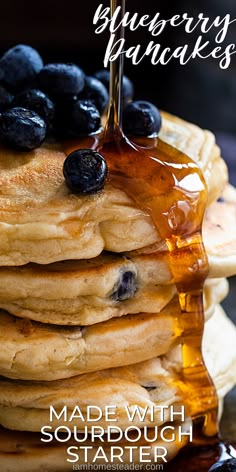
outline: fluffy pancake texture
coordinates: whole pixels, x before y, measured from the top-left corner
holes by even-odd
[[[151,259],[147,256],[138,256],[132,259],[127,257],[109,254],[105,254],[86,261],[70,261],[43,266],[35,265],[29,265],[21,267],[0,268],[0,307],[15,315],[32,319],[38,321],[49,323],[67,325],[84,325],[97,323],[114,317],[118,317],[128,314],[143,312],[149,313],[160,312],[172,298],[175,292],[172,278],[168,266],[168,254],[159,254]]]
[[[83,196],[75,196],[70,193],[65,183],[62,170],[65,154],[60,145],[41,147],[29,153],[19,153],[6,148],[0,148],[0,229],[1,233],[0,248],[0,265],[21,265],[31,262],[46,264],[60,260],[93,258],[100,254],[104,249],[115,252],[131,251],[154,243],[160,239],[154,228],[150,217],[134,207],[133,203],[124,192],[114,188],[109,184],[105,185],[104,190],[95,195]],[[200,165],[209,187],[209,202],[219,196],[227,180],[227,169],[211,134],[168,115],[164,115],[163,122],[162,138],[193,157]]]
[[[226,315],[222,307],[218,304],[214,316],[205,324],[205,332],[203,338],[203,349],[206,366],[211,375],[214,380],[218,395],[221,400],[236,383],[236,328],[234,324]]]
[[[106,405],[116,405],[117,425],[123,429],[131,425],[139,427],[148,426],[153,426],[153,421],[149,410],[143,422],[137,414],[133,422],[129,421],[126,410],[127,404],[132,412],[135,404],[140,406],[142,412],[146,407],[150,408],[159,405],[171,405],[180,399],[177,388],[171,384],[171,378],[167,368],[159,357],[142,363],[130,366],[104,370],[82,375],[69,379],[49,382],[31,383],[1,379],[0,384],[0,423],[6,428],[20,430],[40,431],[42,426],[49,423],[49,408],[51,404],[59,412],[65,404],[69,413],[66,422],[62,417],[58,419],[54,417],[50,423],[53,428],[65,424],[72,429],[75,424],[81,431],[86,426],[91,427],[91,423],[87,419],[86,411],[88,405],[97,405],[104,413]],[[79,418],[69,419],[77,404],[84,415],[84,422]],[[115,424],[111,421],[105,421],[105,415],[95,424],[104,428]],[[155,425],[163,422],[159,413],[155,419]],[[164,421],[169,419],[169,410]]]
[[[227,185],[220,199],[212,204],[206,211],[203,229],[203,238],[209,260],[211,277],[228,277],[236,274],[236,190],[232,185]]]
[[[159,313],[169,302],[176,291],[168,266],[168,253],[158,253],[154,255],[140,255],[127,257],[108,254],[103,254],[96,258],[85,261],[68,261],[61,263],[56,263],[46,266],[40,266],[35,264],[19,267],[0,268],[0,307],[12,314],[45,323],[50,323],[60,325],[86,325],[95,324],[115,317],[142,312],[149,313]],[[205,288],[205,303],[206,317],[210,317],[210,310],[227,295],[227,282],[223,279],[213,281],[207,282]]]
[[[205,321],[209,319],[214,313],[216,308],[216,305],[220,303],[228,294],[229,290],[229,285],[227,279],[223,278],[216,279],[207,279],[204,285],[204,291],[203,296]]]
[[[105,405],[117,405],[118,425],[122,428],[128,427],[125,407],[129,404],[131,409],[137,404],[142,410],[145,406],[166,405],[171,405],[181,401],[181,391],[175,382],[176,374],[181,367],[181,348],[177,346],[165,356],[160,357],[129,366],[103,370],[77,376],[73,378],[48,382],[27,382],[14,380],[0,379],[0,423],[6,428],[19,430],[40,431],[42,425],[48,424],[50,404],[59,411],[66,405],[71,414],[76,405],[80,406],[81,411],[85,412],[88,405],[97,405],[104,411]],[[217,389],[220,398],[231,389],[235,382],[236,368],[236,329],[227,318],[222,309],[217,308],[213,317],[207,322],[203,342],[203,355]],[[52,420],[51,425],[55,427],[61,424],[66,424],[72,429],[75,420],[77,426],[83,428],[87,423],[78,418],[64,423],[62,418]],[[150,416],[146,415],[145,422],[136,417],[133,424],[137,426],[152,426]],[[98,424],[105,428],[109,423],[102,418]],[[218,355],[223,352],[227,352],[227,356]],[[155,417],[155,424],[159,424],[159,419]],[[164,421],[168,421],[168,412]],[[217,337],[217,343],[213,342]]]
[[[11,378],[22,379],[49,380],[66,378],[86,372],[94,371],[106,368],[136,363],[157,356],[164,354],[178,341],[181,332],[177,325],[177,318],[179,311],[175,303],[171,303],[159,314],[151,314],[143,313],[117,318],[91,326],[82,328],[76,327],[72,328],[48,326],[27,320],[17,319],[10,315],[2,312],[0,316],[0,340],[1,344],[0,359],[0,374]]]
[[[48,266],[30,265],[20,267],[0,268],[0,307],[12,314],[45,323],[64,325],[85,325],[97,323],[108,319],[125,315],[142,312],[149,313],[159,313],[169,302],[175,293],[175,289],[168,265],[168,254],[160,253],[154,256],[145,255],[135,256],[130,258],[108,254],[86,261],[72,261],[61,263],[55,263]],[[205,292],[211,297],[218,290],[221,298],[216,299],[218,304],[227,293],[227,283],[222,281],[207,283]],[[207,311],[212,304],[210,298],[205,307]],[[214,286],[219,286],[215,290]]]

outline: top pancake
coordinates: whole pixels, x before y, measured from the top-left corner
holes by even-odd
[[[0,148],[0,265],[21,265],[31,262],[44,264],[67,259],[83,259],[95,257],[104,249],[115,252],[131,251],[156,242],[160,238],[155,231],[150,217],[134,207],[133,203],[124,192],[106,184],[103,190],[94,195],[80,196],[71,194],[65,183],[62,170],[65,154],[59,144],[55,146],[43,146],[31,152],[26,153],[14,151],[8,148]],[[200,165],[209,188],[209,202],[214,201],[220,194],[227,180],[227,170],[224,162],[221,158],[219,149],[215,144],[213,134],[164,113],[161,138],[191,156]]]

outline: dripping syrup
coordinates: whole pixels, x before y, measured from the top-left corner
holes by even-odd
[[[169,264],[177,288],[180,310],[179,327],[182,331],[182,369],[177,384],[182,392],[186,409],[193,421],[193,443],[183,449],[175,459],[165,466],[165,470],[180,472],[184,470],[191,472],[198,471],[207,472],[213,463],[236,456],[234,448],[221,442],[218,425],[218,402],[216,390],[204,364],[201,347],[204,324],[203,295],[203,286],[208,273],[208,262],[201,235],[202,223],[206,205],[207,195],[206,183],[197,164],[184,154],[156,137],[127,139],[122,130],[122,107],[121,88],[123,72],[123,59],[121,56],[110,64],[110,97],[107,122],[102,132],[65,145],[68,153],[79,148],[90,148],[100,152],[106,159],[109,171],[108,180],[114,187],[124,190],[140,209],[149,214],[158,232],[165,241],[169,252]],[[111,16],[117,7],[121,5],[121,15],[125,13],[125,0],[110,0]],[[116,31],[115,42],[125,36],[122,28]]]

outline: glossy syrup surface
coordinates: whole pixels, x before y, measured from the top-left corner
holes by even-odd
[[[158,233],[165,242],[169,252],[169,265],[177,288],[179,303],[178,329],[182,330],[182,369],[177,383],[183,394],[183,400],[188,414],[192,417],[194,426],[193,430],[194,436],[193,444],[186,448],[167,466],[166,470],[184,471],[207,471],[214,462],[234,456],[234,450],[220,442],[218,427],[218,401],[215,388],[204,364],[201,347],[204,324],[203,295],[203,286],[208,273],[208,262],[201,235],[203,218],[207,199],[207,188],[200,169],[188,156],[157,138],[147,138],[129,139],[122,133],[121,86],[124,61],[120,58],[111,63],[110,98],[107,123],[103,132],[70,144],[67,148],[68,152],[81,148],[89,148],[99,151],[106,159],[109,171],[108,180],[114,187],[125,191],[137,207],[150,215]],[[121,15],[125,10],[125,0],[110,0],[112,15],[117,6],[121,6]],[[119,29],[116,34],[116,40],[123,36],[124,32]]]

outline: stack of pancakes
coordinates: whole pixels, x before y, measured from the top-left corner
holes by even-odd
[[[66,445],[57,441],[48,445],[40,442],[40,429],[49,423],[49,409],[51,405],[59,411],[65,406],[71,414],[77,405],[85,415],[88,405],[96,405],[104,411],[107,405],[117,405],[117,426],[124,430],[130,426],[125,408],[165,405],[170,406],[184,403],[175,380],[181,369],[181,333],[178,322],[180,311],[175,287],[168,263],[168,253],[149,216],[136,208],[125,192],[114,188],[108,183],[100,193],[87,196],[72,195],[65,184],[62,171],[65,154],[60,144],[44,146],[28,153],[16,152],[6,148],[0,148],[0,310],[0,342],[0,419],[1,429],[0,456],[1,472],[22,471],[58,471],[71,470],[71,464],[66,459]],[[198,163],[202,170],[208,187],[208,203],[203,226],[203,237],[210,264],[209,277],[205,285],[204,298],[206,323],[203,341],[204,359],[215,384],[220,402],[236,381],[236,330],[219,304],[229,291],[226,277],[236,274],[236,190],[228,184],[227,168],[211,133],[164,113],[160,138],[183,151]],[[64,425],[72,430],[75,425],[81,431],[90,424],[77,418],[70,422],[62,419],[50,423],[53,428]],[[184,446],[184,442],[167,442],[168,461]],[[141,428],[154,426],[148,414],[144,421],[134,420],[133,425]],[[95,424],[106,429],[110,423],[102,419]],[[107,452],[112,444],[105,441],[102,445]],[[138,462],[138,456],[135,452],[133,460]],[[100,446],[98,439],[92,446]],[[190,423],[186,417],[186,430]],[[170,420],[167,413],[164,423]],[[126,444],[124,438],[119,445]],[[141,439],[136,445],[144,444]],[[150,445],[160,445],[161,441]]]

